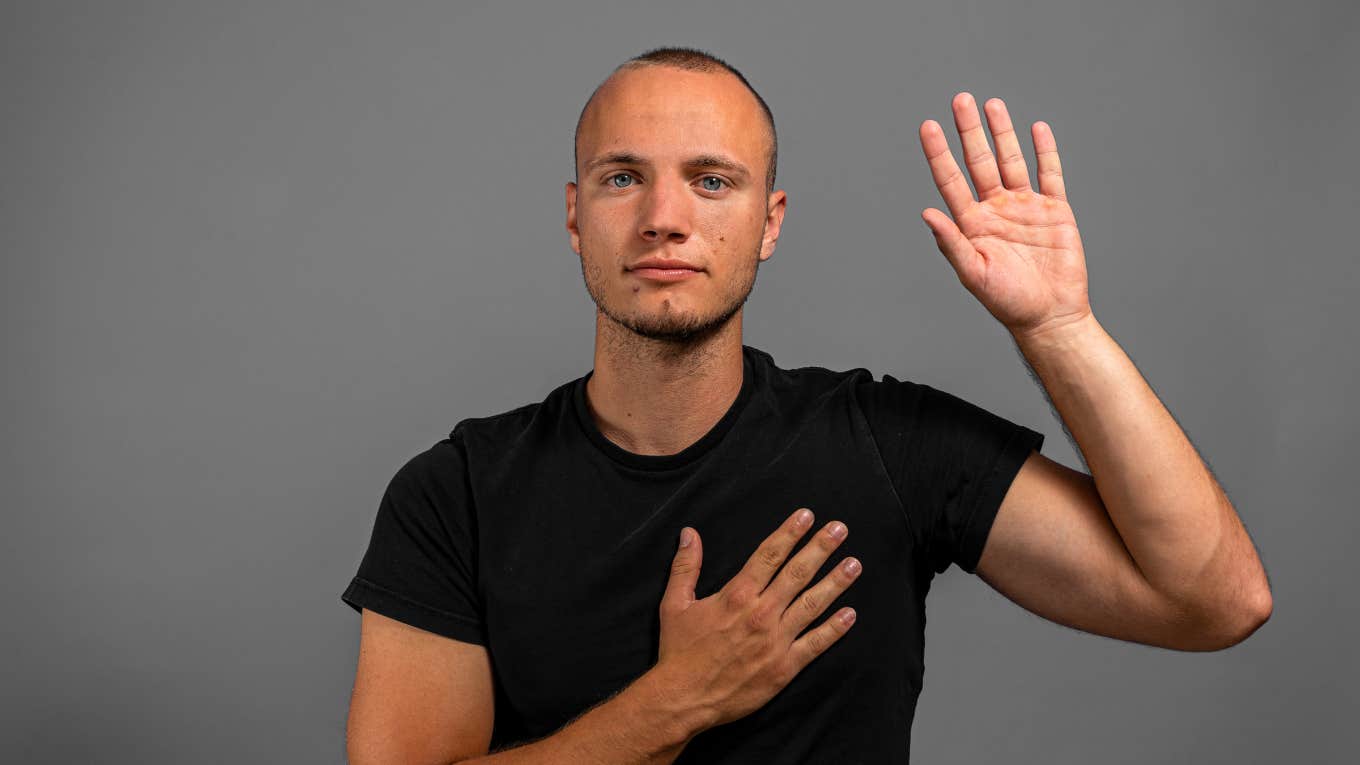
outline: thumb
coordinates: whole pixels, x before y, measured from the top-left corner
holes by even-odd
[[[675,554],[667,587],[662,600],[663,606],[682,611],[695,601],[695,589],[702,561],[702,547],[697,530],[690,527],[683,527],[681,534],[680,544]]]
[[[928,208],[922,212],[922,218],[934,235],[937,245],[941,252],[955,269],[958,276],[965,286],[975,281],[975,275],[979,265],[979,256],[968,239],[960,230],[952,219],[935,208]]]

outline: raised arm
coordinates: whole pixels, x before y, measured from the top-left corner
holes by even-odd
[[[1047,122],[1035,122],[1030,130],[1036,154],[1038,191],[1034,190],[1007,108],[999,98],[987,101],[986,113],[996,151],[992,152],[972,95],[959,92],[952,105],[966,166],[978,193],[974,198],[937,122],[928,119],[919,127],[922,149],[950,215],[931,207],[921,213],[963,286],[1011,333],[1073,437],[1092,472],[1088,476],[1034,452],[1018,473],[998,512],[976,571],[990,585],[1024,608],[1057,622],[1097,634],[1182,650],[1218,650],[1242,641],[1269,618],[1273,604],[1267,575],[1237,511],[1182,430],[1128,357],[1092,314],[1084,250],[1067,194],[1054,135]]]

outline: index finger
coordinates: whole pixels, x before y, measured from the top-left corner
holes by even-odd
[[[957,221],[961,214],[976,203],[967,181],[953,157],[941,126],[935,120],[926,120],[920,127],[920,140],[935,182],[953,218]]]
[[[801,508],[792,515],[773,533],[762,542],[740,571],[728,583],[748,590],[749,594],[753,598],[761,593],[784,563],[791,550],[811,526],[813,518],[812,512],[806,508]]]

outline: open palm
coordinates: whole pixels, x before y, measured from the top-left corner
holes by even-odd
[[[996,147],[996,156],[989,147],[973,97],[965,92],[955,96],[952,106],[969,173],[977,192],[976,199],[948,146],[941,126],[932,119],[920,125],[921,144],[936,184],[953,218],[934,208],[923,210],[922,217],[935,234],[937,245],[955,269],[961,283],[1013,334],[1038,332],[1084,318],[1091,313],[1084,253],[1073,213],[1067,201],[1055,139],[1048,124],[1036,121],[1031,130],[1037,159],[1039,192],[1032,191],[1024,157],[1004,102],[994,98],[986,103],[988,124]]]

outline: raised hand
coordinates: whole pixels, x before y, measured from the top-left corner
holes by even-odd
[[[660,637],[658,661],[653,670],[664,678],[663,683],[687,710],[697,710],[709,728],[743,717],[764,705],[805,667],[849,631],[854,610],[845,607],[799,638],[799,634],[859,577],[858,562],[849,557],[815,585],[805,590],[809,580],[849,534],[845,524],[829,523],[784,566],[784,560],[813,523],[810,510],[804,523],[796,512],[758,546],[743,568],[719,592],[697,601],[694,592],[702,561],[702,546],[697,531],[690,529],[693,543],[677,550],[670,579],[660,605]],[[838,526],[846,532],[838,538],[831,531]],[[856,571],[846,569],[852,561]]]
[[[953,218],[934,208],[926,208],[921,216],[934,233],[938,247],[955,270],[961,283],[1014,335],[1037,334],[1091,316],[1085,258],[1074,216],[1067,200],[1056,143],[1048,123],[1034,122],[1031,131],[1037,161],[1039,192],[1032,191],[1023,153],[1004,103],[995,97],[986,103],[987,119],[997,152],[990,151],[973,96],[963,91],[954,97],[952,107],[968,170],[977,192],[976,199],[949,148],[940,124],[928,119],[920,127],[920,140],[935,182]]]

